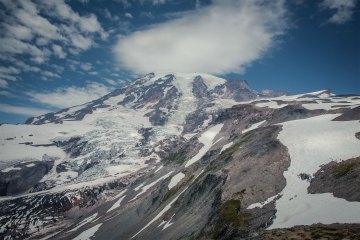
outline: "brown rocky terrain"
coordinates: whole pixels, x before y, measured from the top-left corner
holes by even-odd
[[[333,193],[335,197],[343,198],[349,201],[360,201],[360,157],[350,159],[340,162],[331,162],[323,166],[319,169],[311,180],[310,185],[308,189],[309,193],[324,193],[326,192]]]
[[[321,240],[356,240],[360,239],[360,224],[331,224],[327,225],[321,224],[317,224],[309,226],[297,226],[292,228],[284,229],[277,229],[269,231],[266,231],[256,239],[267,240]]]

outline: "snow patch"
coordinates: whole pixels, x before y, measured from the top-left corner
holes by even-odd
[[[179,172],[179,173],[175,175],[172,177],[168,186],[169,190],[176,186],[185,176],[185,174],[181,172]]]
[[[261,125],[267,121],[265,120],[262,121],[254,124],[253,124],[248,128],[242,131],[242,135],[243,134],[252,130],[253,130],[257,128]]]
[[[3,173],[7,172],[21,170],[21,168],[19,167],[9,167],[4,169],[0,172],[5,172]]]
[[[133,199],[129,200],[132,201],[138,198],[138,196],[139,196],[144,193],[149,189],[155,185],[162,180],[165,179],[170,176],[173,171],[170,171],[170,172],[156,180],[149,184],[141,188],[141,190]]]
[[[233,140],[232,142],[225,144],[222,148],[220,152],[220,154],[224,151],[229,148],[233,145]]]
[[[70,232],[78,230],[80,228],[88,223],[92,222],[97,216],[97,213],[96,213],[92,215],[82,221],[74,228],[68,231]]]
[[[213,141],[217,134],[219,133],[223,126],[223,124],[218,124],[214,126],[205,131],[198,140],[200,140],[198,141],[204,145],[199,151],[198,154],[197,154],[186,163],[185,167],[188,167],[201,159],[204,155],[211,147],[213,145]]]
[[[156,169],[154,173],[158,172],[159,171],[163,168],[163,165],[162,165]]]
[[[124,194],[127,190],[125,190],[123,191],[116,196],[115,199],[118,198],[120,198],[111,206],[112,207],[108,209],[106,213],[107,213],[119,207],[120,207],[120,205],[123,200],[126,196],[123,196]]]
[[[272,201],[280,195],[277,195],[279,194],[275,195],[262,202],[258,203],[254,203],[247,207],[247,209],[260,208],[261,208]]]
[[[337,198],[330,193],[316,194],[308,194],[307,190],[309,183],[300,179],[298,175],[302,173],[306,173],[313,175],[321,166],[330,162],[344,160],[360,156],[360,141],[355,137],[355,133],[360,131],[360,125],[358,121],[330,121],[341,114],[329,114],[300,120],[296,120],[283,123],[283,130],[279,133],[278,138],[288,149],[291,160],[290,166],[284,174],[287,184],[281,193],[282,197],[276,201],[277,215],[269,229],[294,227],[296,225],[310,225],[316,223],[322,223],[327,224],[339,222],[340,223],[356,223],[360,222],[360,202],[349,202],[343,199]]]
[[[79,235],[72,240],[87,240],[91,239],[94,235],[99,229],[101,227],[102,223],[101,223],[99,224],[98,224],[90,228],[83,232]]]
[[[274,109],[282,108],[288,105],[289,104],[279,104],[275,101],[269,101],[271,102],[267,102],[257,103],[256,106],[259,107],[266,107]]]

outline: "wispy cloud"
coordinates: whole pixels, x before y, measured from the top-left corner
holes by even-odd
[[[31,101],[44,104],[51,107],[60,108],[65,108],[85,103],[96,99],[101,97],[110,92],[110,91],[114,89],[103,84],[97,83],[90,83],[84,87],[77,87],[73,86],[65,88],[58,88],[53,91],[41,92],[28,92],[27,94],[30,98]]]
[[[61,76],[56,73],[50,72],[52,71],[42,71],[41,74],[42,75],[45,77],[46,80],[48,77],[52,78],[56,77],[57,78],[61,78],[59,77]]]
[[[0,79],[0,88],[6,88],[8,85],[7,81],[2,79]]]
[[[351,18],[354,12],[357,2],[357,0],[323,0],[320,5],[321,8],[326,10],[330,10],[334,11],[334,13],[328,20],[329,23],[342,24],[348,22]]]
[[[0,112],[8,113],[25,116],[37,116],[45,114],[49,112],[51,112],[51,110],[47,109],[34,108],[30,107],[26,107],[18,106],[7,104],[1,104],[0,102]]]
[[[112,14],[106,7],[103,12],[105,17],[108,19],[112,21],[115,21],[116,22],[120,20],[119,16]]]
[[[131,13],[127,12],[127,14],[126,12],[124,16],[127,18],[132,19],[133,17],[133,15]]]
[[[3,96],[11,98],[15,98],[18,97],[14,94],[8,91],[3,90],[1,91],[0,92],[0,96]],[[0,81],[1,82],[1,79]],[[0,84],[1,86],[1,83]]]
[[[184,13],[180,18],[150,27],[148,29],[136,32],[124,37],[120,38],[114,48],[114,52],[121,66],[125,67],[135,72],[144,73],[154,71],[206,72],[213,73],[244,72],[247,66],[264,55],[274,44],[277,37],[284,33],[286,26],[286,10],[284,1],[280,0],[269,1],[255,0],[236,1],[232,0],[217,0],[211,6]]]

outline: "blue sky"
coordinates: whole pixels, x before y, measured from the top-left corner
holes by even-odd
[[[227,78],[247,80],[252,87],[259,91],[266,89],[280,90],[292,93],[308,92],[328,88],[335,93],[360,93],[360,8],[357,0],[297,0],[291,1],[275,0],[271,1],[259,0],[109,0],[105,1],[95,0],[32,0],[26,1],[0,0],[0,122],[18,123],[23,122],[29,117],[87,102],[96,99],[144,73],[155,71],[206,72]]]

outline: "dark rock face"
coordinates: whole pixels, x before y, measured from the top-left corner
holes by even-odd
[[[13,170],[6,172],[0,172],[0,196],[9,196],[14,195],[25,192],[33,187],[50,171],[53,166],[53,161],[37,161],[35,162],[22,163],[15,166],[15,170]],[[19,170],[16,169],[19,168]]]
[[[232,98],[237,101],[243,101],[247,100],[254,99],[257,97],[257,93],[249,87],[248,83],[246,81],[242,80],[228,80],[227,82],[226,80],[225,86],[227,87],[227,91],[225,92],[225,96],[228,98]]]
[[[360,141],[360,132],[357,132],[355,135],[355,137],[359,139]]]
[[[204,171],[182,196],[177,202],[178,213],[176,213],[177,219],[174,223],[173,232],[160,235],[164,239],[172,234],[179,237],[199,239],[229,239],[246,237],[253,231],[263,228],[271,223],[271,218],[275,213],[275,206],[273,201],[262,208],[246,209],[249,204],[254,202],[263,201],[281,191],[285,185],[285,180],[280,169],[285,170],[289,164],[289,157],[285,148],[275,139],[280,127],[268,127],[235,137],[236,143],[221,154],[217,151],[209,151],[200,162],[194,164],[194,168],[205,167]]]
[[[347,121],[360,120],[360,106],[354,108],[346,110],[343,114],[339,116],[332,120],[335,121]]]
[[[216,114],[205,112],[204,109],[212,106],[214,104],[210,103],[204,103],[206,102],[199,100],[198,104],[202,106],[200,107],[195,111],[187,115],[183,131],[183,133],[194,133],[201,129],[205,121],[210,120],[207,124],[211,124],[213,119],[215,119],[216,115]]]
[[[289,105],[279,109],[275,109],[271,114],[271,123],[274,124],[278,123],[292,120],[303,119],[320,115],[326,113],[326,111],[321,109],[317,110],[310,110],[306,109],[300,105]]]
[[[193,92],[195,97],[198,98],[208,98],[210,94],[209,95],[208,89],[201,76],[196,76],[193,82],[193,86],[192,91]]]
[[[63,148],[65,152],[69,154],[71,158],[75,158],[79,156],[84,148],[86,147],[87,142],[82,140],[82,138],[80,137],[73,137],[69,139],[70,140],[60,142],[60,141],[55,142],[56,145]]]
[[[171,87],[167,92],[165,96],[158,101],[153,107],[154,110],[144,115],[149,117],[149,121],[155,126],[160,126],[164,125],[177,107],[177,103],[176,101],[179,96],[180,96],[177,89],[175,87]]]
[[[315,174],[308,189],[308,193],[327,193],[325,192],[333,193],[335,197],[343,198],[349,201],[360,201],[360,193],[359,189],[360,183],[360,157],[347,160],[338,163],[332,162],[321,167]]]

